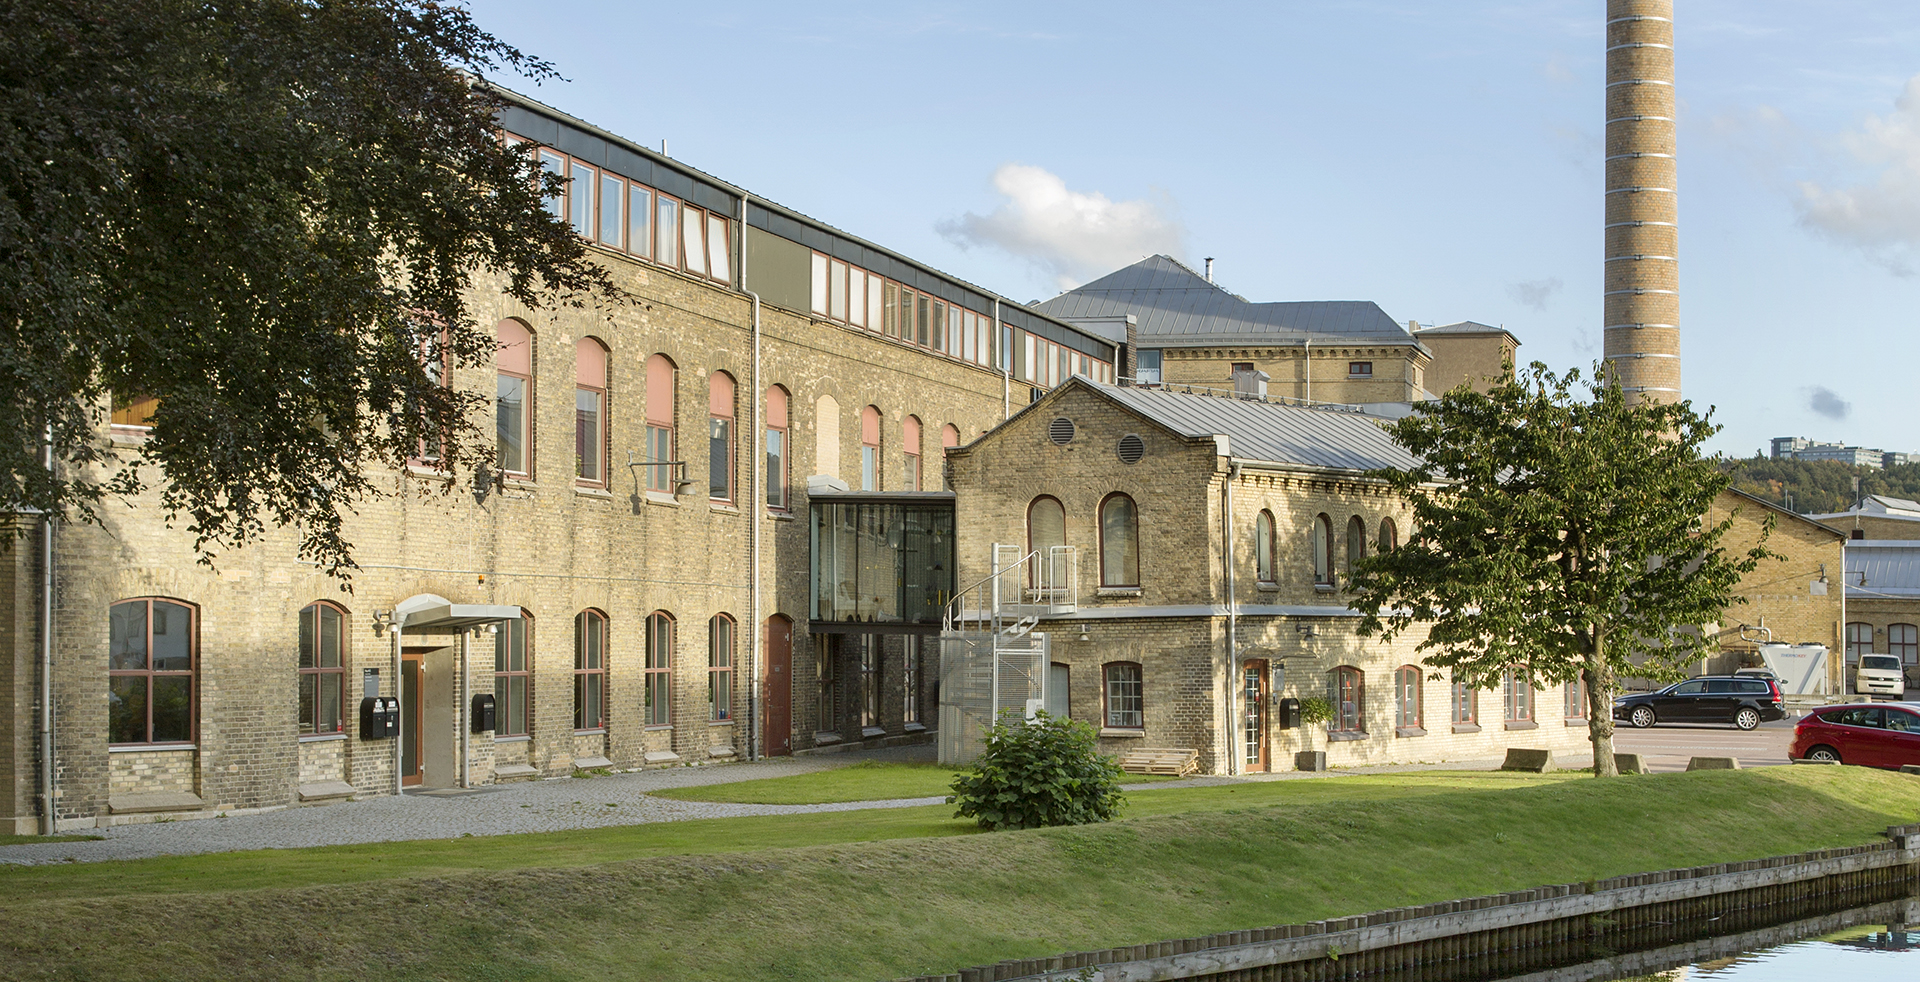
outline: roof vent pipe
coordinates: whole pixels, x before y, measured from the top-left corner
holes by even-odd
[[[1214,257],[1205,257],[1204,261],[1205,265],[1204,269],[1206,281],[1211,284],[1213,281],[1211,270],[1212,263],[1214,262]]]

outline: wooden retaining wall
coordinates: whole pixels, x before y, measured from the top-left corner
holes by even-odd
[[[1920,870],[1920,824],[1888,828],[1884,842],[1732,863],[1660,871],[1377,912],[1356,916],[1037,958],[1010,960],[948,974],[915,977],[900,982],[1158,982],[1198,978],[1215,982],[1327,982],[1374,977],[1432,982],[1516,974],[1551,965],[1659,946],[1689,937],[1726,933],[1815,913],[1910,896]]]

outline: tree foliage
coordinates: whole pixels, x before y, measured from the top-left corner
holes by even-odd
[[[1097,750],[1097,734],[1088,724],[1039,712],[1033,720],[1000,721],[988,734],[984,750],[970,771],[955,777],[947,803],[958,805],[955,817],[972,817],[985,829],[1020,829],[1110,821],[1125,800],[1119,789],[1120,770],[1115,761]]]
[[[1829,514],[1851,510],[1862,495],[1879,495],[1920,501],[1920,464],[1905,464],[1879,469],[1832,461],[1810,461],[1770,458],[1759,455],[1724,463],[1733,487],[1804,514]]]
[[[1722,544],[1733,518],[1708,525],[1703,518],[1729,478],[1698,448],[1718,429],[1688,404],[1631,404],[1603,367],[1584,383],[1577,369],[1560,376],[1536,363],[1485,394],[1459,388],[1386,429],[1422,462],[1411,470],[1376,472],[1413,503],[1415,527],[1404,545],[1358,562],[1353,584],[1364,634],[1391,638],[1421,623],[1427,626],[1424,661],[1477,688],[1491,688],[1515,666],[1535,684],[1587,682],[1589,726],[1599,773],[1612,773],[1610,698],[1618,674],[1658,674],[1700,657],[1710,642],[1692,626],[1717,620],[1737,598],[1733,587],[1768,554],[1763,545],[1735,553]]]
[[[468,418],[483,398],[442,384],[448,366],[490,363],[495,348],[490,325],[477,324],[469,299],[477,279],[528,307],[616,299],[609,280],[566,225],[543,210],[543,194],[558,187],[502,141],[494,119],[501,102],[483,76],[496,68],[548,79],[553,69],[478,29],[462,7],[420,0],[15,0],[0,22],[0,510],[34,508],[94,521],[103,498],[157,488],[170,521],[184,519],[203,555],[255,539],[271,524],[298,524],[302,555],[341,575],[353,565],[341,523],[357,501],[392,489],[374,485],[367,466],[427,454],[452,473],[487,463],[494,451]],[[145,444],[123,456],[99,437],[111,396],[158,398]],[[49,440],[58,468],[43,463]]]

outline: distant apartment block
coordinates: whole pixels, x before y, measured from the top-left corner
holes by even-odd
[[[1788,459],[1808,461],[1834,461],[1877,469],[1920,461],[1920,453],[1898,452],[1814,441],[1801,437],[1775,437],[1771,442],[1771,458],[1776,459]]]

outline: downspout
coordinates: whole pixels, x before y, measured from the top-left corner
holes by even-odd
[[[1002,344],[1008,333],[1004,328],[1000,319],[1000,302],[997,297],[993,302],[993,336],[997,346],[1002,347],[999,360],[1003,383],[1003,423],[1010,415],[1010,370],[1013,354],[1010,341]]]
[[[763,649],[761,553],[765,499],[763,484],[765,463],[764,388],[762,378],[762,332],[760,295],[746,287],[747,270],[746,225],[749,197],[743,193],[741,199],[741,217],[740,254],[737,266],[741,291],[751,298],[751,376],[752,408],[750,413],[753,453],[748,469],[748,500],[746,504],[750,514],[750,539],[748,547],[749,585],[749,648],[747,698],[747,727],[746,756],[749,761],[759,759],[762,736],[758,710]]]
[[[1311,378],[1311,343],[1310,339],[1303,340],[1304,360],[1303,376],[1304,388],[1303,402],[1310,405],[1312,401]]]
[[[402,649],[403,615],[398,614],[397,607],[393,610],[391,657],[392,686],[397,706],[405,697],[402,689],[401,658]],[[393,769],[393,793],[397,796],[403,794],[402,755],[404,733],[396,731],[392,755]],[[405,713],[403,708],[399,715],[400,720],[404,722]]]
[[[52,616],[54,581],[54,547],[55,513],[51,508],[42,511],[42,571],[40,623],[40,737],[42,816],[43,835],[55,835],[57,823],[55,791],[51,670],[52,662]],[[46,466],[51,480],[54,469],[52,427],[48,425],[44,450]]]
[[[470,721],[468,715],[470,711],[470,644],[474,629],[470,629],[461,632],[460,649],[460,673],[458,703],[455,713],[460,729],[460,750],[459,787],[470,788]]]
[[[1237,772],[1238,756],[1235,699],[1237,680],[1237,603],[1235,587],[1233,485],[1240,471],[1240,463],[1230,458],[1224,490],[1223,535],[1227,617],[1226,645],[1227,651],[1225,743],[1226,751],[1224,773],[1231,775]]]

